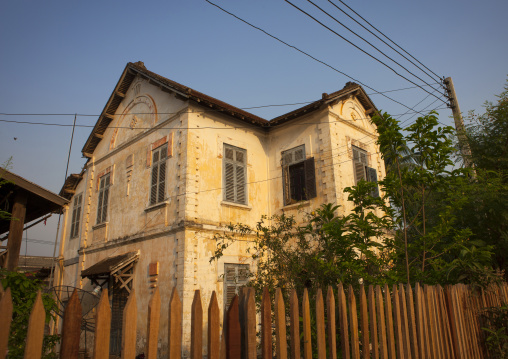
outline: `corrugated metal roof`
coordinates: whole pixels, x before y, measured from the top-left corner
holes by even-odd
[[[94,264],[88,268],[82,271],[81,275],[83,278],[93,276],[104,274],[109,274],[114,272],[118,269],[123,267],[128,264],[136,260],[139,256],[139,251],[134,251],[111,257],[105,259],[98,262]]]

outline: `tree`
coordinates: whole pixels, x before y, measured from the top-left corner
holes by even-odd
[[[18,358],[23,358],[30,314],[36,298],[38,291],[42,289],[42,282],[29,273],[21,273],[0,269],[0,281],[4,289],[10,288],[12,297],[13,307],[13,315],[8,345],[8,357],[13,359]],[[48,293],[43,293],[42,297],[44,308],[46,312],[46,322],[54,319],[54,313],[57,308],[57,304],[54,298]],[[56,357],[56,355],[49,352],[59,342],[59,335],[45,335],[43,343],[43,358],[47,359]]]

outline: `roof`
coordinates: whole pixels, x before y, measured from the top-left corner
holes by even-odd
[[[75,193],[77,186],[83,177],[84,171],[84,169],[81,173],[77,174],[71,174],[67,177],[61,190],[60,191],[59,195],[67,199],[68,200],[70,200]]]
[[[24,272],[35,271],[39,270],[43,268],[50,268],[54,266],[55,262],[53,257],[36,256],[20,256],[19,261],[18,270]]]
[[[81,275],[83,278],[97,276],[107,274],[107,275],[115,273],[118,270],[135,261],[139,258],[139,251],[134,251],[132,252],[128,252],[120,255],[109,257],[94,264],[88,268],[82,271]]]
[[[70,201],[28,180],[5,169],[0,169],[0,178],[9,182],[3,184],[0,188],[0,199],[7,199],[6,203],[9,204],[8,212],[12,213],[13,197],[19,190],[27,193],[27,200],[25,222],[26,224],[51,212],[57,212]],[[10,221],[3,219],[0,223],[0,234],[9,231]]]
[[[360,85],[350,82],[341,90],[331,94],[323,94],[322,99],[281,116],[275,118],[269,121],[210,96],[178,83],[148,70],[141,61],[134,63],[129,62],[126,66],[116,86],[97,121],[82,150],[84,156],[90,158],[95,149],[102,138],[107,128],[112,121],[117,110],[131,84],[138,75],[165,89],[176,93],[183,98],[226,114],[241,121],[246,122],[258,127],[268,129],[284,123],[303,115],[316,110],[338,99],[351,94],[355,94],[368,112],[377,111],[373,103]]]

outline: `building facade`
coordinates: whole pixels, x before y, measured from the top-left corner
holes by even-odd
[[[61,260],[56,279],[58,285],[72,285],[91,292],[107,285],[112,305],[113,317],[111,338],[112,354],[118,353],[121,328],[121,311],[131,290],[135,289],[138,306],[138,352],[144,352],[147,306],[154,288],[158,285],[163,303],[168,303],[172,289],[176,287],[184,307],[184,336],[190,333],[190,311],[195,289],[200,289],[205,309],[212,292],[216,292],[223,309],[234,293],[246,281],[245,271],[253,266],[246,252],[249,241],[239,241],[230,246],[221,259],[210,263],[215,247],[214,234],[230,223],[242,223],[254,226],[261,216],[284,213],[297,215],[300,208],[311,210],[329,202],[341,205],[341,210],[348,211],[351,207],[343,190],[362,178],[374,181],[385,176],[384,165],[375,142],[377,137],[375,129],[369,120],[376,109],[360,85],[350,83],[334,94],[323,94],[320,100],[269,121],[148,71],[142,63],[128,63],[82,151],[87,161],[81,173],[69,176],[60,193],[71,200],[65,219],[60,251]],[[161,320],[159,348],[161,355],[167,351],[167,322]],[[161,317],[167,318],[167,305],[163,305]]]

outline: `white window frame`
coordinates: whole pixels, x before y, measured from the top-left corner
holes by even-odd
[[[248,205],[247,176],[247,151],[244,149],[224,143],[223,160],[223,168],[222,172],[223,178],[223,200],[226,202],[235,203],[243,205]]]
[[[162,202],[166,200],[166,176],[167,168],[166,164],[168,156],[167,157],[168,149],[168,145],[167,143],[153,150],[152,151],[152,165],[149,196],[149,206],[155,205]]]
[[[100,178],[98,196],[97,220],[97,224],[105,223],[107,219],[108,206],[109,198],[109,194],[111,183],[111,173],[107,173]]]
[[[357,185],[360,180],[364,180],[368,182],[376,183],[376,187],[371,191],[371,197],[379,197],[379,188],[377,184],[378,180],[377,172],[375,168],[369,167],[368,160],[369,156],[368,152],[360,148],[354,146],[352,147],[353,153],[353,164],[354,180],[354,184]]]

